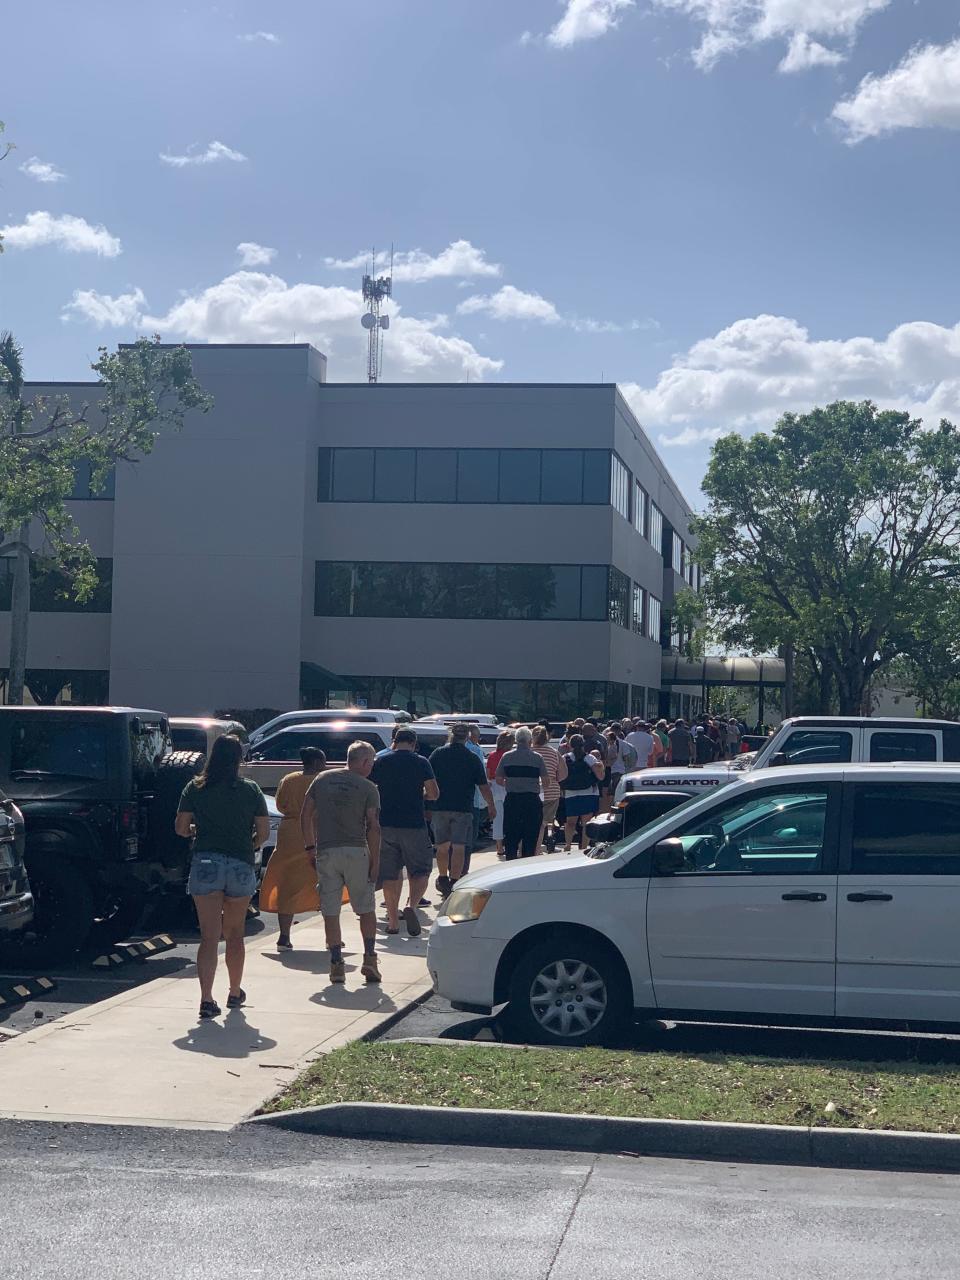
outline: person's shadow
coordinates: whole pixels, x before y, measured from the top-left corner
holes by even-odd
[[[393,999],[385,993],[379,984],[366,984],[362,987],[352,988],[339,984],[331,984],[310,997],[310,1001],[325,1008],[363,1012],[375,1012],[380,1013],[396,1011],[398,1007]]]
[[[275,1048],[277,1044],[275,1040],[262,1036],[257,1028],[249,1024],[242,1009],[228,1011],[222,1021],[218,1019],[203,1020],[188,1031],[186,1035],[172,1042],[175,1047],[184,1051],[225,1058],[246,1058],[256,1053]]]

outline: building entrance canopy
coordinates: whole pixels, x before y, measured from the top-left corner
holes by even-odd
[[[772,657],[731,657],[715,655],[692,659],[674,654],[664,654],[662,661],[662,683],[664,688],[679,685],[697,686],[701,688],[720,686],[751,686],[782,687],[785,683],[785,663],[783,659]]]

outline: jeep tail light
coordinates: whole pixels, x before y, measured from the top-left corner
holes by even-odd
[[[137,830],[137,815],[138,813],[136,804],[124,804],[120,806],[118,817],[119,829],[121,834],[134,834]]]

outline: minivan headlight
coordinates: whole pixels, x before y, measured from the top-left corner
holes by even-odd
[[[478,920],[491,896],[491,890],[472,890],[467,888],[460,890],[454,889],[443,904],[440,914],[456,923],[469,922]]]

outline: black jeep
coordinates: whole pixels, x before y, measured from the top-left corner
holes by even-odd
[[[189,864],[189,842],[174,835],[173,825],[179,794],[204,761],[200,754],[173,751],[167,717],[157,711],[95,707],[0,707],[0,788],[22,810],[26,824],[26,866],[35,903],[34,923],[17,948],[24,964],[48,964],[90,941],[106,947],[126,936],[137,923],[150,891],[183,888]]]

